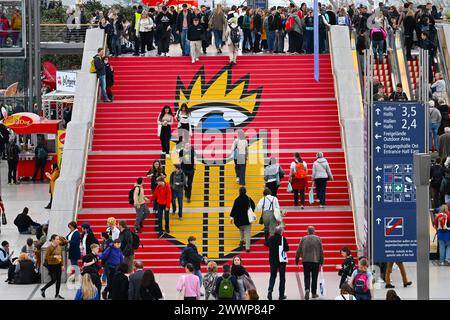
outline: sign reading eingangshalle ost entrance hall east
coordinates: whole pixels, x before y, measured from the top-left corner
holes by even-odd
[[[424,106],[417,102],[374,102],[371,118],[372,122],[372,173],[371,185],[372,195],[372,218],[374,258],[375,262],[397,262],[416,261],[416,192],[413,174],[413,154],[425,152],[425,113]]]

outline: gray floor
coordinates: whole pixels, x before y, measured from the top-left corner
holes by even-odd
[[[25,243],[28,236],[24,235],[19,235],[13,221],[16,215],[26,206],[30,209],[30,216],[36,221],[43,223],[49,220],[49,210],[44,209],[49,200],[48,184],[40,184],[24,183],[20,185],[7,185],[6,177],[7,171],[5,162],[3,160],[0,165],[1,192],[4,202],[9,223],[1,228],[0,241],[7,240],[17,254]],[[6,277],[6,270],[0,270],[0,300],[12,300],[41,299],[38,289],[40,285],[9,285],[3,281]],[[430,263],[430,290],[432,299],[450,299],[450,267],[438,267]],[[414,282],[413,286],[406,289],[401,286],[400,272],[394,271],[392,279],[398,294],[404,299],[416,299],[417,295],[415,284],[416,280],[415,264],[407,264],[409,279]],[[180,274],[157,274],[156,278],[167,299],[176,299],[176,293],[175,286]],[[337,274],[333,272],[325,272],[326,295],[319,299],[333,299],[338,293],[337,289],[339,281]],[[289,299],[301,299],[295,273],[287,273],[286,278],[286,294]],[[266,299],[269,274],[265,273],[252,274],[252,275],[262,299]],[[61,294],[67,299],[73,299],[76,289],[76,285],[63,284]],[[384,285],[376,284],[375,299],[384,299],[386,292]],[[47,297],[52,297],[54,288],[50,288],[47,292]],[[277,282],[273,298],[278,299]]]

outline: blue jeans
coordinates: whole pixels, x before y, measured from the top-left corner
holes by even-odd
[[[164,205],[157,204],[158,210],[157,218],[158,220],[158,232],[160,236],[163,232],[163,228],[162,227],[163,223],[162,222],[163,216],[164,214],[165,224],[165,232],[168,233],[170,232],[169,223],[169,210],[166,210],[166,206]]]
[[[172,212],[175,212],[177,207],[176,204],[177,201],[175,200],[178,200],[178,204],[179,210],[178,215],[181,219],[182,215],[183,205],[183,189],[179,190],[180,191],[172,189]]]
[[[222,41],[223,31],[221,30],[213,30],[215,43],[216,49],[220,49],[222,45]]]
[[[243,36],[244,34],[243,41],[243,47],[242,45],[243,50],[251,50],[253,49],[251,33],[250,29],[243,29]]]
[[[372,41],[373,49],[373,53],[375,58],[377,58],[377,54],[380,61],[384,60],[383,59],[383,56],[384,40],[379,40],[381,41]]]
[[[101,94],[104,101],[109,99],[106,89],[106,75],[104,75],[99,77],[99,81],[101,90]]]
[[[371,295],[370,290],[368,293],[356,294],[355,295],[356,300],[366,301],[371,300]]]
[[[195,270],[193,274],[197,276],[199,279],[200,283],[200,287],[201,287],[203,282],[203,278],[202,274],[200,270]]]
[[[306,53],[310,54],[314,52],[314,36],[313,31],[307,30],[306,29],[305,36],[305,49]]]
[[[429,131],[430,151],[432,146],[431,143],[433,140],[433,145],[435,150],[438,150],[439,146],[438,145],[438,130],[440,126],[440,124],[436,123],[430,123]]]
[[[275,39],[275,31],[268,31],[268,50],[270,51],[274,51]]]
[[[121,45],[120,36],[114,35],[112,37],[112,55],[116,55],[117,56],[121,55]]]
[[[319,179],[315,179],[316,193],[317,198],[320,200],[320,205],[325,205],[326,190],[327,180],[329,179],[325,178],[317,178]]]
[[[188,34],[188,29],[183,29],[181,33],[180,44],[181,44],[183,56],[189,56],[190,54],[190,42],[189,42],[187,34]]]
[[[439,240],[439,250],[440,262],[445,262],[445,260],[450,260],[450,241],[448,240]]]

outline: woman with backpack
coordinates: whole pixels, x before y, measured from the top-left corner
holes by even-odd
[[[434,222],[434,226],[437,231],[437,237],[439,245],[439,265],[444,266],[450,263],[450,227],[449,214],[449,210],[447,205],[442,205],[438,213],[435,218]]]
[[[254,221],[250,221],[249,212],[250,208],[252,210],[254,216],[255,205],[254,201],[246,194],[247,191],[245,187],[240,187],[239,192],[239,196],[235,200],[232,209],[230,213],[231,222],[233,222],[240,231],[240,247],[245,246],[247,252],[250,252],[251,238],[251,223]]]
[[[263,193],[264,197],[260,199],[256,209],[257,211],[262,210],[262,215],[259,221],[261,225],[264,224],[265,245],[268,246],[268,241],[269,237],[273,236],[275,232],[275,229],[277,225],[277,220],[275,216],[275,209],[280,210],[279,202],[277,198],[271,195],[271,191],[267,188],[265,188]]]
[[[383,64],[383,60],[384,44],[387,37],[387,33],[383,27],[383,25],[388,24],[384,22],[386,18],[383,16],[383,12],[380,12],[379,16],[375,18],[375,27],[371,29],[370,33],[370,37],[372,42],[373,52],[374,57],[378,64]],[[376,59],[378,55],[378,60]]]
[[[359,265],[357,269],[353,272],[351,278],[349,282],[354,290],[354,294],[357,300],[372,300],[371,290],[372,290],[373,277],[372,273],[368,270],[369,268],[369,263],[366,257],[359,260]]]
[[[240,34],[239,27],[237,23],[237,18],[233,16],[233,17],[228,20],[228,27],[226,33],[226,37],[229,50],[229,63],[232,64],[236,64],[236,60],[238,55],[240,40]]]
[[[294,160],[291,164],[290,169],[289,183],[291,184],[293,195],[294,193],[294,206],[298,206],[299,198],[300,193],[301,209],[304,209],[305,203],[305,195],[307,187],[307,166],[306,162],[301,159],[300,153],[296,152],[294,155]]]
[[[215,295],[215,287],[214,287],[218,277],[217,270],[217,263],[213,261],[209,261],[207,265],[207,274],[204,276],[203,283],[205,290],[205,300],[213,300],[216,298]]]
[[[329,180],[333,181],[333,176],[328,162],[324,156],[323,152],[318,152],[316,156],[317,158],[313,165],[312,174],[312,179],[314,182],[316,189],[316,195],[320,202],[320,208],[324,208],[325,206],[326,191],[327,181]]]
[[[347,283],[347,279],[351,276],[355,268],[355,263],[350,251],[347,247],[343,247],[340,251],[341,254],[344,259],[344,262],[340,265],[335,266],[339,270],[337,275],[341,276],[341,278],[339,288],[342,288],[345,283]]]
[[[184,300],[200,300],[201,293],[200,292],[200,282],[199,277],[194,274],[195,269],[191,263],[186,263],[185,270],[186,274],[180,277],[176,285],[176,289],[179,293],[180,297]]]
[[[233,144],[231,149],[234,160],[235,165],[236,181],[240,186],[245,186],[246,165],[248,158],[248,147],[249,145],[244,133],[243,130],[238,130],[238,138],[234,140]]]
[[[265,187],[270,189],[273,196],[277,197],[277,192],[279,187],[281,183],[281,179],[284,177],[285,173],[283,169],[281,167],[277,162],[275,157],[271,157],[269,161],[269,165],[264,169],[264,175],[265,183],[266,181]]]
[[[160,114],[157,122],[158,124],[158,136],[160,137],[162,149],[162,153],[165,154],[169,154],[170,150],[171,130],[171,126],[173,123],[174,117],[171,109],[170,106],[166,105],[167,106],[164,106]]]

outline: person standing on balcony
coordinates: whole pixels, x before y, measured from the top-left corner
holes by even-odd
[[[316,156],[317,158],[313,165],[312,174],[312,179],[314,182],[316,189],[316,195],[320,202],[320,208],[325,208],[326,193],[326,189],[328,180],[333,180],[333,176],[328,162],[324,156],[322,152],[318,152]]]
[[[172,24],[176,23],[172,21],[175,19],[168,11],[166,6],[163,6],[161,12],[157,16],[155,20],[156,26],[157,26],[156,31],[157,39],[158,47],[157,45],[158,51],[158,55],[163,56],[169,56],[169,51],[170,37],[172,30]]]
[[[262,9],[258,8],[255,13],[253,17],[253,29],[252,31],[254,36],[253,51],[255,53],[260,53],[262,52],[261,47],[261,39],[263,31],[263,13]]]
[[[232,64],[236,64],[239,49],[240,41],[240,32],[236,17],[232,16],[228,21],[228,27],[226,33],[227,42],[229,50],[229,63]]]
[[[167,106],[164,106],[159,116],[158,121],[158,136],[160,137],[162,148],[162,153],[165,154],[169,154],[170,150],[171,130],[171,126],[173,123],[173,117],[174,119],[170,106],[166,105]]]
[[[275,34],[274,53],[284,53],[284,39],[285,33],[284,35],[283,19],[281,15],[283,7],[279,6],[278,5],[274,18],[273,23],[275,30]]]
[[[13,46],[22,45],[21,42],[22,36],[21,32],[22,26],[22,18],[21,13],[19,9],[15,9],[14,13],[11,19],[12,38],[12,42]]]
[[[146,50],[149,51],[154,50],[153,43],[153,36],[154,24],[153,19],[149,16],[147,11],[145,9],[142,13],[141,19],[139,21],[138,26],[136,30],[136,35],[139,39],[141,45],[140,52],[141,56],[145,56]]]
[[[136,9],[136,11],[134,14],[131,25],[132,34],[132,38],[134,41],[134,52],[133,56],[139,56],[139,52],[140,46],[141,45],[140,40],[137,36],[137,33],[139,22],[141,18],[143,10],[143,8],[140,4]]]
[[[194,16],[193,21],[193,25],[189,26],[187,38],[189,41],[190,50],[190,54],[192,59],[192,63],[194,63],[198,61],[201,54],[202,46],[202,41],[206,36],[206,32],[203,28],[199,23],[199,18]]]
[[[182,12],[178,13],[176,25],[176,32],[180,37],[180,43],[182,51],[182,56],[189,56],[190,52],[190,44],[188,38],[188,32],[189,28],[193,23],[193,16],[192,12],[188,8],[187,4],[185,2],[182,6]]]
[[[106,90],[106,67],[103,59],[105,56],[105,52],[103,48],[99,48],[97,51],[97,55],[95,56],[94,57],[94,64],[97,76],[101,90],[101,94],[104,102],[111,102],[111,101],[108,96],[108,94]]]
[[[112,31],[113,29],[111,40],[111,44],[112,50],[111,54],[116,57],[120,56],[121,54],[121,38],[123,31],[124,31],[122,22],[119,18],[117,14],[118,13],[113,13],[112,18]]]

